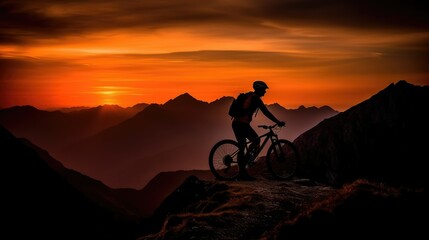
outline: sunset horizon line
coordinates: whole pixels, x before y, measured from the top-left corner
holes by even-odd
[[[164,100],[152,101],[137,101],[133,103],[129,104],[125,104],[117,102],[109,102],[90,104],[72,104],[44,106],[39,104],[24,103],[22,104],[11,104],[7,106],[0,106],[0,110],[5,109],[16,107],[30,106],[40,110],[50,111],[54,111],[64,109],[80,108],[85,109],[100,107],[105,106],[117,106],[123,108],[131,108],[136,106],[140,104],[145,104],[150,105],[152,104],[163,105],[170,101],[171,101],[184,95],[188,95],[193,98],[197,101],[201,101],[210,104],[219,100],[223,98],[229,98],[227,97],[235,98],[234,94],[226,94],[210,99],[207,96],[206,99],[197,96],[205,93],[200,93],[196,94],[189,91],[183,91],[182,93],[176,94],[172,97],[164,97]],[[291,110],[298,109],[302,107],[307,108],[315,107],[317,108],[328,107],[334,110],[339,112],[343,112],[364,101],[368,99],[392,84],[396,84],[401,81],[404,81],[410,84],[417,86],[427,86],[427,84],[416,84],[412,82],[402,79],[392,82],[377,90],[373,92],[366,97],[355,103],[349,106],[339,107],[334,104],[322,103],[294,103],[284,104],[284,99],[276,97],[276,99],[270,98],[269,101],[265,101],[266,96],[263,97],[263,100],[266,105],[273,105],[277,104],[286,109]],[[251,91],[249,90],[244,90],[240,92]]]
[[[114,107],[116,106],[125,109],[134,107],[140,104],[144,104],[151,105],[153,104],[158,105],[164,105],[168,102],[176,99],[184,95],[188,95],[198,101],[205,102],[203,103],[211,104],[224,98],[234,98],[234,96],[225,95],[211,101],[208,101],[197,98],[188,92],[184,92],[174,97],[169,99],[163,102],[137,102],[133,104],[129,105],[122,105],[118,103],[109,103],[90,105],[74,105],[51,107],[41,107],[36,104],[19,104],[11,106],[4,107],[0,107],[0,110],[12,108],[17,107],[24,107],[26,106],[35,108],[39,110],[48,111],[59,111],[67,109],[74,109],[72,108],[81,109],[87,109],[101,107],[107,107],[111,106]],[[300,108],[314,108],[312,107],[319,108],[328,107],[336,111],[343,112],[331,106],[326,104],[318,105],[314,104],[314,105],[299,104],[298,106],[294,107],[286,107],[278,102],[273,102],[271,103],[264,103],[268,106],[273,105],[278,105],[288,110],[296,110]]]

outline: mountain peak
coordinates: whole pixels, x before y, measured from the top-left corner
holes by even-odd
[[[429,87],[427,86],[420,86],[409,83],[404,80],[400,80],[396,83],[392,83],[388,85],[388,86],[371,97],[365,101],[351,108],[352,110],[356,107],[364,104],[368,104],[369,101],[387,101],[387,99],[390,101],[394,101],[397,105],[404,97],[408,99],[411,95],[416,94],[420,91],[426,91],[422,89]]]
[[[136,116],[144,116],[157,115],[162,112],[163,112],[162,107],[158,104],[151,104],[142,110],[143,111],[138,112]]]
[[[181,101],[185,102],[192,101],[199,101],[188,93],[186,92],[182,94],[171,100],[176,101]]]
[[[173,99],[171,99],[164,104],[165,107],[170,108],[176,108],[180,107],[191,108],[200,106],[205,105],[203,106],[208,105],[208,103],[196,99],[188,93],[187,92],[180,95]]]
[[[405,80],[400,80],[395,84],[398,86],[411,86],[413,85],[409,83]]]
[[[338,111],[329,106],[325,105],[319,108],[321,110],[327,111],[331,111],[338,112]]]
[[[284,110],[286,110],[286,108],[285,108],[279,104],[278,103],[274,103],[274,104],[267,105],[275,109]]]
[[[94,108],[94,109],[102,111],[100,110],[117,110],[124,109],[121,106],[113,104],[103,104],[105,105],[100,105]]]
[[[14,110],[21,111],[40,111],[39,109],[33,106],[29,105],[23,105],[19,106],[14,106],[8,109]]]
[[[187,92],[184,93],[178,96],[179,97],[187,97],[194,98]]]
[[[398,82],[389,84],[386,88],[380,91],[380,92],[387,91],[395,91],[399,89],[408,89],[416,87],[419,87],[410,83],[405,80],[399,80]]]

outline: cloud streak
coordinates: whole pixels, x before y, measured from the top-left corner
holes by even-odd
[[[229,2],[220,0],[214,1],[183,0],[179,1],[146,1],[130,0],[125,2],[113,0],[97,1],[65,1],[43,0],[39,1],[24,0],[20,1],[2,1],[0,8],[2,13],[0,17],[2,43],[26,43],[33,39],[46,38],[58,38],[69,35],[79,35],[101,31],[128,30],[150,31],[173,28],[189,28],[204,31],[214,31],[213,34],[228,34],[232,36],[240,36],[239,31],[248,36],[253,32],[260,33],[274,33],[279,30],[272,26],[291,27],[322,27],[353,28],[361,30],[402,32],[427,31],[429,27],[429,21],[427,17],[427,9],[421,1],[373,1],[365,0],[361,1],[321,0],[262,0]]]

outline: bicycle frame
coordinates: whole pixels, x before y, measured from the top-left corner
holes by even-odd
[[[256,158],[264,148],[268,141],[269,140],[271,140],[272,144],[276,143],[278,139],[278,136],[272,129],[276,127],[278,125],[276,124],[272,126],[260,125],[257,126],[265,129],[269,129],[269,131],[259,136],[254,140],[252,141],[247,139],[244,150],[244,155],[247,160],[247,164],[249,164],[253,163]],[[249,162],[248,155],[250,149],[249,144],[251,144],[257,139],[263,139],[263,140],[256,152],[254,152],[254,157]],[[231,157],[235,157],[239,152],[239,149],[231,154]],[[234,161],[233,161],[231,162],[238,163]]]
[[[263,161],[269,171],[275,179],[283,180],[290,179],[294,174],[297,168],[299,159],[298,153],[293,143],[285,139],[279,139],[278,135],[273,129],[277,127],[277,124],[270,126],[257,126],[265,129],[267,131],[256,138],[258,145],[255,144],[255,140],[251,141],[246,139],[244,146],[240,146],[235,139],[224,139],[216,143],[212,148],[209,155],[209,163],[210,169],[215,176],[220,179],[227,180],[232,179],[238,176],[241,167],[250,167],[254,165],[260,166],[256,160],[261,153],[262,150],[266,148],[269,140],[272,142],[268,148],[267,155],[264,161]],[[239,161],[241,161],[240,156],[246,166],[240,166]],[[243,154],[243,156],[238,155]]]
[[[275,132],[274,134],[273,128],[277,125],[271,126],[259,125],[258,127],[266,129],[269,129],[269,131],[259,136],[254,140],[252,141],[250,140],[246,141],[245,148],[245,155],[247,155],[249,153],[250,149],[249,143],[251,145],[256,139],[260,139],[262,140],[258,149],[254,153],[254,157],[251,161],[253,162],[260,153],[264,148],[268,141],[269,140],[271,140],[272,144],[276,142],[278,140],[278,136]]]

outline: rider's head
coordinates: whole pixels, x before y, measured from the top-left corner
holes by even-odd
[[[268,87],[266,83],[262,81],[258,80],[253,83],[253,88],[255,91],[255,93],[261,97],[265,95],[266,91],[267,88],[268,90]]]

